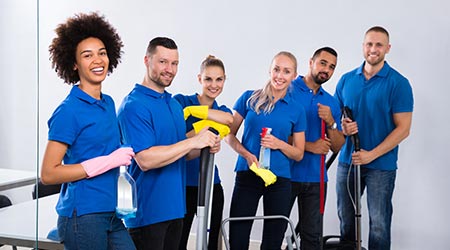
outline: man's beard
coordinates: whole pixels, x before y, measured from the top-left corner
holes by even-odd
[[[318,74],[314,75],[313,74],[313,79],[315,83],[321,85],[329,80],[328,74],[326,73],[322,73],[324,74],[326,74],[327,77],[325,78],[320,78],[319,76],[321,73],[320,72]]]
[[[157,86],[159,86],[163,88],[168,87],[170,86],[173,80],[173,78],[170,80],[168,84],[166,84],[161,80],[161,76],[159,74],[157,78],[150,77],[150,80],[154,82]]]
[[[369,65],[374,66],[376,66],[383,62],[384,62],[384,56],[377,56],[379,57],[373,60],[369,60],[371,59],[370,56],[368,56],[366,57],[366,61]]]

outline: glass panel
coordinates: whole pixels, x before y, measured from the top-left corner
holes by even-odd
[[[38,16],[37,1],[21,0],[1,0],[0,5],[0,99],[2,103],[2,116],[0,126],[0,137],[2,141],[0,145],[0,192],[2,205],[11,205],[0,209],[0,244],[9,245],[20,245],[30,247],[35,246],[36,224],[36,202],[32,197],[33,188],[38,176],[38,132],[39,128],[38,93],[38,37],[37,30]]]

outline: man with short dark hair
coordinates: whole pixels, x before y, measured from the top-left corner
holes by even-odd
[[[177,72],[179,60],[177,46],[171,38],[157,37],[150,41],[144,61],[147,70],[142,84],[136,84],[134,88],[124,99],[118,113],[123,143],[131,146],[136,153],[135,158],[128,170],[136,181],[137,187],[138,207],[136,217],[125,219],[126,224],[138,250],[147,249],[178,249],[182,228],[182,224],[185,211],[185,176],[186,161],[185,156],[189,158],[198,156],[201,149],[207,146],[211,147],[211,152],[217,152],[220,147],[220,138],[205,128],[193,137],[187,139],[185,133],[185,122],[182,106],[164,89],[170,86]]]
[[[327,92],[322,88],[322,84],[328,81],[333,74],[337,63],[337,54],[335,50],[329,47],[323,47],[315,51],[309,62],[309,70],[305,76],[299,76],[293,81],[291,86],[295,97],[304,107],[307,115],[307,124],[305,150],[303,159],[292,166],[291,175],[292,192],[291,201],[291,210],[296,198],[297,199],[299,220],[295,230],[300,236],[301,240],[300,248],[303,250],[321,250],[320,243],[322,232],[320,186],[321,167],[321,158],[328,153],[330,149],[334,152],[338,152],[344,141],[344,139],[339,122],[341,112],[337,101]],[[326,136],[323,140],[321,136],[322,131],[321,128],[323,122],[325,126]],[[324,181],[327,181],[326,170],[324,173]],[[326,182],[323,190],[325,198],[326,188]]]

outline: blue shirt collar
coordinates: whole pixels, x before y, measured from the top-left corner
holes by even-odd
[[[282,101],[288,104],[293,97],[292,98],[293,93],[291,91],[287,91],[284,97],[279,99],[279,101]]]
[[[193,94],[190,96],[189,96],[191,99],[193,103],[193,104],[197,105],[201,105],[199,101],[197,96],[200,94],[196,93],[194,94]],[[212,105],[212,109],[219,109],[219,107],[215,99]]]
[[[79,85],[74,85],[71,90],[71,95],[72,95],[80,99],[81,100],[91,104],[95,104],[101,102],[105,102],[105,100],[103,94],[100,95],[101,99],[99,100],[96,99],[85,92],[79,88]]]
[[[156,99],[165,99],[167,103],[171,98],[173,96],[168,92],[166,90],[162,93],[160,93],[156,91],[141,84],[136,83],[135,85],[135,89],[140,92],[146,95]]]
[[[292,89],[296,87],[301,91],[305,92],[309,92],[312,91],[306,84],[304,80],[304,76],[299,75],[296,79],[292,81],[290,88]],[[322,95],[324,94],[324,91],[321,85],[316,93]],[[292,92],[291,90],[290,92]]]
[[[375,76],[382,77],[384,78],[387,77],[388,73],[389,72],[391,68],[387,61],[384,61],[384,64],[382,68]],[[358,68],[356,73],[361,75],[363,72],[364,66],[366,62],[364,61],[360,67]]]

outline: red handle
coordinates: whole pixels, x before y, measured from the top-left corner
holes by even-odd
[[[320,175],[320,212],[323,216],[324,212],[324,208],[325,198],[324,193],[325,191],[324,186],[325,160],[325,154],[321,154],[321,158]],[[325,123],[323,119],[321,122],[321,139],[324,140],[325,138]]]

